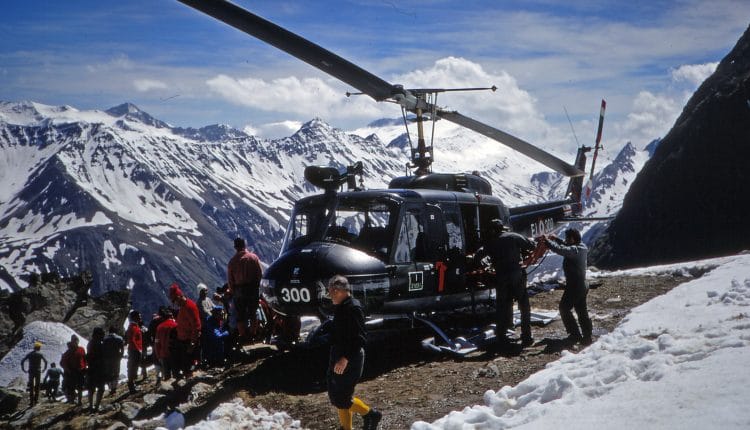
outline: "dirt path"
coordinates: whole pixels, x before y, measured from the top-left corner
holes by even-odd
[[[532,327],[536,344],[524,350],[515,347],[478,352],[464,358],[438,357],[422,350],[417,339],[412,342],[403,339],[390,341],[368,349],[368,362],[363,380],[357,387],[356,395],[383,412],[382,429],[408,429],[413,422],[419,420],[431,422],[454,410],[460,410],[467,406],[483,403],[483,394],[488,390],[498,390],[506,385],[514,385],[541,369],[549,362],[558,359],[565,346],[558,340],[565,337],[564,329],[559,319],[545,327]],[[285,411],[309,429],[336,429],[338,424],[335,413],[329,404],[322,379],[325,366],[325,353],[288,358],[273,366],[273,372],[267,373],[269,387],[278,384],[287,388],[254,395],[245,391],[245,397],[250,405],[263,405],[266,409]],[[595,280],[589,296],[589,307],[596,335],[601,335],[614,329],[630,309],[668,291],[688,279],[683,277],[659,276],[641,277],[609,277]],[[562,294],[559,290],[534,295],[530,300],[534,310],[555,310]],[[297,372],[291,384],[277,373]],[[362,425],[359,417],[355,417],[355,429]]]

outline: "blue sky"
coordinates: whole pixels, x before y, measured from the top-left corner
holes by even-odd
[[[632,139],[639,147],[668,131],[691,93],[731,49],[750,23],[750,2],[745,0],[619,1],[570,0],[502,1],[260,1],[236,0],[239,5],[321,45],[390,82],[415,87],[499,86],[498,93],[444,94],[437,102],[549,148],[575,148],[565,111],[569,113],[580,141],[593,140],[601,98],[608,100],[605,140],[617,145]],[[0,101],[30,100],[51,105],[70,105],[78,109],[104,109],[129,101],[160,119],[182,127],[224,123],[265,136],[288,135],[298,123],[317,117],[349,131],[377,118],[400,116],[398,107],[375,103],[366,97],[347,98],[342,94],[352,89],[280,51],[173,0],[110,0],[42,1],[5,1],[0,20]]]

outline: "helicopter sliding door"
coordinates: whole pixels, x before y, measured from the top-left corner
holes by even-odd
[[[393,262],[402,276],[400,278],[406,281],[399,289],[399,295],[403,298],[413,298],[429,296],[442,293],[445,289],[447,267],[445,263],[448,246],[448,237],[441,209],[435,204],[409,204],[403,211],[393,256]]]
[[[461,217],[458,205],[454,202],[441,202],[442,215],[447,236],[447,249],[444,257],[442,261],[444,277],[443,292],[448,293],[457,293],[465,290],[466,252],[464,236],[461,227]]]

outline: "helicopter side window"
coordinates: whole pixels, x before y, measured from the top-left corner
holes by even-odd
[[[300,214],[295,218],[293,234],[293,240],[303,236],[307,235],[309,226],[308,223],[308,216],[305,214]]]
[[[394,257],[395,263],[408,263],[419,259],[421,256],[420,248],[423,248],[424,234],[423,228],[419,220],[417,211],[410,211],[404,216],[399,233],[398,241]]]
[[[462,252],[464,249],[464,242],[460,222],[461,224],[459,213],[455,211],[447,210],[444,209],[444,218],[448,235],[448,246],[450,251],[457,252]]]

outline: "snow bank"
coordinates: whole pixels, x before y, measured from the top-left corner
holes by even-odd
[[[578,429],[628,429],[637,428],[662,429],[750,428],[750,410],[745,404],[750,394],[750,373],[746,368],[750,354],[750,255],[720,259],[716,269],[703,277],[681,285],[670,292],[634,309],[618,328],[578,354],[564,353],[563,357],[514,387],[505,386],[498,391],[486,391],[483,404],[454,412],[432,423],[419,422],[412,424],[412,430],[452,430],[517,428],[522,429],[554,428],[572,426]],[[703,267],[705,261],[691,264]],[[685,264],[673,267],[681,270]],[[674,269],[664,266],[660,270]]]
[[[0,386],[25,391],[27,382],[27,374],[21,370],[20,363],[26,355],[33,350],[33,344],[37,341],[41,341],[43,345],[41,351],[50,365],[54,361],[59,367],[59,360],[67,348],[67,342],[71,340],[71,335],[75,334],[79,337],[81,346],[86,347],[88,341],[63,323],[34,321],[26,325],[23,330],[23,338],[0,361]]]

